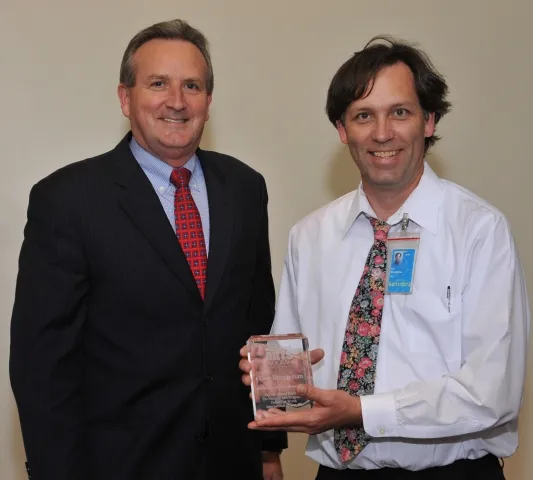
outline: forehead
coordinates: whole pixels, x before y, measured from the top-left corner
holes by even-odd
[[[413,73],[406,64],[400,62],[393,65],[384,67],[377,73],[373,81],[371,81],[367,88],[367,93],[357,100],[353,102],[350,108],[386,108],[395,105],[409,103],[419,105],[418,97],[416,91]]]
[[[142,45],[133,55],[133,63],[138,75],[148,75],[159,74],[174,75],[178,74],[193,75],[204,75],[207,70],[207,64],[201,52],[194,44],[184,40],[154,39]]]

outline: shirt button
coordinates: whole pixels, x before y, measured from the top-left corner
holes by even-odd
[[[207,374],[206,376],[205,374],[205,379],[207,382],[211,382],[213,379],[213,377],[211,375]]]
[[[165,191],[165,188],[161,186],[160,188],[159,186],[159,192],[162,193]]]
[[[384,428],[382,428],[379,430],[379,434],[381,435],[385,435],[386,431]]]

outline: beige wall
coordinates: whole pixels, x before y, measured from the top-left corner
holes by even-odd
[[[325,92],[336,67],[375,34],[390,33],[421,43],[448,79],[454,109],[438,128],[442,138],[429,161],[442,176],[458,182],[489,200],[507,215],[513,227],[533,298],[533,251],[529,248],[532,229],[528,215],[532,206],[531,178],[533,171],[530,140],[533,127],[533,59],[530,29],[533,7],[530,0],[266,0],[213,0],[209,1],[143,0],[0,0],[0,265],[0,479],[22,480],[23,450],[7,372],[9,321],[28,192],[33,183],[56,168],[113,147],[127,129],[115,95],[120,57],[130,37],[140,28],[160,20],[181,16],[204,31],[211,41],[216,78],[212,115],[203,146],[235,155],[265,174],[270,193],[271,237],[275,280],[279,279],[289,227],[303,215],[357,186],[356,170],[324,114]],[[530,367],[524,408],[521,418],[521,445],[517,454],[505,463],[509,480],[526,479],[533,466],[533,408],[530,404],[533,371]],[[303,457],[304,437],[291,436],[291,449],[283,456],[288,480],[312,479],[316,466]]]

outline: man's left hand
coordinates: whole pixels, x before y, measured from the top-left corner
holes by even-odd
[[[256,420],[249,423],[248,428],[256,430],[281,430],[291,432],[299,432],[313,435],[337,428],[362,426],[361,403],[359,397],[349,395],[347,392],[339,390],[326,390],[305,384],[297,386],[297,393],[315,402],[311,409],[295,412],[286,412],[275,409],[258,412]]]
[[[264,451],[262,452],[263,472],[263,476],[264,480],[283,480],[283,474],[280,453]]]

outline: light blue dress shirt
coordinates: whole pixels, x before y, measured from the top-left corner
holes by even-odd
[[[175,187],[170,181],[170,176],[173,169],[172,167],[145,150],[132,138],[130,142],[130,148],[133,155],[147,176],[157,194],[163,208],[171,225],[175,230],[174,207],[174,201]],[[205,241],[207,253],[209,252],[210,229],[208,197],[204,174],[198,156],[194,155],[186,163],[184,167],[191,171],[191,176],[189,184],[192,196],[196,204],[200,214]]]

